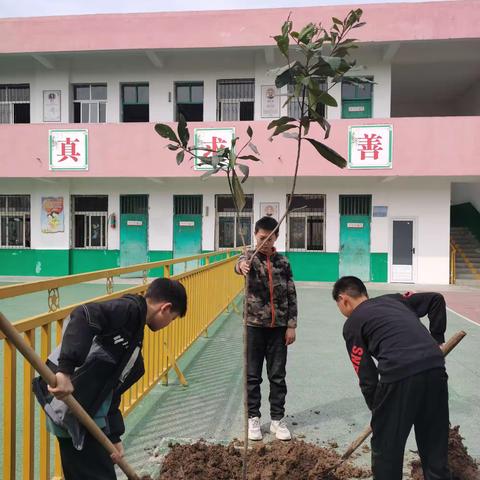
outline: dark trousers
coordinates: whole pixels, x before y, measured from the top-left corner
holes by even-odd
[[[270,384],[270,393],[269,397],[271,420],[277,420],[283,418],[285,411],[284,407],[287,388],[285,379],[286,373],[287,349],[285,342],[286,327],[277,327],[273,328],[263,327],[254,327],[248,326],[247,341],[247,372],[248,394],[248,411],[249,417],[260,417],[262,372],[264,359],[266,359],[267,373]]]
[[[109,454],[101,444],[87,433],[86,436],[83,449],[79,451],[74,448],[70,438],[57,438],[59,443],[62,466],[65,480],[115,480],[117,479],[113,462]]]
[[[371,423],[373,432],[371,441],[372,457],[372,471],[374,480],[401,480],[405,445],[412,426],[414,426],[416,441],[423,469],[425,480],[451,480],[448,465],[448,445],[449,421],[447,374],[443,368],[435,368],[393,383],[380,383],[376,391]]]

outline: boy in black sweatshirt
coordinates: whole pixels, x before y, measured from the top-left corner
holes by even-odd
[[[359,384],[368,406],[372,413],[371,427],[373,432],[371,442],[373,479],[378,480],[401,480],[405,445],[413,425],[425,480],[451,480],[447,459],[449,422],[447,376],[443,354],[438,345],[443,343],[446,326],[446,308],[443,296],[437,293],[417,293],[406,296],[401,294],[387,295],[369,299],[365,285],[357,277],[342,277],[335,283],[332,294],[340,311],[347,319],[344,325],[343,334],[350,359],[359,378]],[[430,334],[418,319],[427,315],[430,323]]]

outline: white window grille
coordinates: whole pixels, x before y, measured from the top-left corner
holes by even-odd
[[[291,207],[294,211],[289,213],[287,217],[287,243],[288,251],[325,251],[325,195],[319,195],[294,195]],[[287,203],[290,197],[287,196]]]
[[[72,241],[74,248],[91,249],[103,249],[107,247],[107,231],[108,209],[108,196],[102,196],[72,196],[73,237]]]
[[[247,245],[251,244],[253,239],[253,195],[246,195],[246,206],[236,219],[236,212],[233,200],[230,195],[216,195],[216,248],[234,248],[242,246],[242,234]]]
[[[30,87],[26,84],[21,84],[19,85],[0,85],[0,124],[23,123],[30,123]]]
[[[30,248],[31,244],[30,235],[30,195],[0,195],[0,248]]]
[[[74,123],[106,123],[107,88],[107,84],[79,84],[77,85],[73,85],[73,91]]]
[[[231,80],[217,80],[217,121],[245,121],[254,119],[255,79],[233,79]]]

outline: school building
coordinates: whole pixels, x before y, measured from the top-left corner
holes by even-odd
[[[298,29],[312,21],[329,25],[333,16],[343,18],[352,7],[342,5],[302,8],[135,14],[113,14],[34,18],[0,19],[0,275],[56,276],[183,256],[240,245],[240,228],[251,242],[254,222],[263,214],[282,215],[288,200],[296,152],[296,141],[280,136],[269,142],[268,122],[282,115],[298,116],[295,105],[282,106],[289,89],[275,90],[272,69],[284,66],[272,38],[289,15]],[[320,157],[310,144],[304,144],[294,206],[305,207],[290,214],[280,229],[277,248],[289,256],[296,280],[335,281],[339,275],[353,274],[374,282],[450,283],[451,257],[456,252],[458,278],[480,279],[480,215],[480,9],[477,0],[363,5],[365,26],[354,31],[360,46],[354,53],[358,63],[351,75],[369,77],[375,84],[355,88],[347,83],[335,85],[330,91],[339,104],[337,108],[327,107],[326,115],[333,130],[325,142],[349,160],[348,168],[339,169]],[[250,179],[246,182],[247,204],[237,225],[225,177],[199,178],[204,172],[191,163],[176,164],[175,153],[165,149],[166,141],[154,132],[155,122],[175,122],[180,111],[188,119],[191,137],[208,145],[221,145],[238,135],[240,145],[247,139],[246,128],[251,125],[262,163],[251,163]],[[323,131],[312,126],[310,136],[323,140]]]

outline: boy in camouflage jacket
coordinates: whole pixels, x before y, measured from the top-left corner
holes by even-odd
[[[247,368],[249,431],[249,440],[261,440],[260,415],[262,373],[264,358],[266,361],[268,378],[270,383],[270,407],[271,421],[270,430],[280,440],[290,440],[291,436],[284,419],[287,388],[285,379],[286,373],[287,347],[295,341],[297,321],[297,297],[291,269],[288,259],[275,251],[274,244],[278,237],[278,231],[267,240],[254,258],[250,261],[253,250],[240,257],[235,267],[236,273],[248,276],[249,280],[246,305],[247,311]],[[271,217],[263,217],[255,223],[255,238],[257,245],[261,245],[277,226],[277,221]]]

